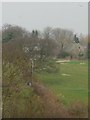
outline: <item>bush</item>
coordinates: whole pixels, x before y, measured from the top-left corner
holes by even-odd
[[[65,58],[71,55],[67,52],[64,52],[64,51],[58,55],[58,58]]]
[[[59,72],[59,67],[56,63],[56,61],[48,59],[49,60],[42,62],[44,61],[40,62],[39,63],[38,68],[36,70],[37,72],[41,71],[42,72],[54,73]]]

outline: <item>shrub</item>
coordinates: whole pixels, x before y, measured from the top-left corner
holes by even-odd
[[[44,61],[40,62],[39,61],[38,69],[37,67],[36,72],[39,72],[41,70],[43,72],[54,73],[59,72],[59,67],[56,63],[56,61],[49,59],[48,60],[43,62]]]

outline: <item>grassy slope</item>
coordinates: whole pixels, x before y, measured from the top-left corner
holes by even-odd
[[[61,100],[66,104],[71,102],[74,101],[76,102],[76,100],[85,101],[83,102],[87,103],[87,79],[88,75],[87,74],[87,69],[88,65],[87,64],[81,65],[78,63],[69,63],[65,64],[61,64],[59,73],[48,73],[43,72],[36,76],[40,78],[41,78],[41,80],[44,84],[45,85],[49,88],[53,90],[56,95],[59,96],[60,100]],[[12,96],[8,97],[4,103],[4,107],[3,116],[7,118],[8,117],[21,117],[25,118],[32,117],[42,117],[43,109],[43,104],[45,101],[46,110],[47,112],[48,110],[51,114],[50,110],[53,109],[51,106],[47,107],[49,102],[49,100],[52,105],[51,99],[52,101],[53,99],[49,94],[48,98],[47,97],[43,102],[36,92],[34,92],[32,88],[28,86],[27,87],[26,81],[19,82],[19,86],[18,89],[20,91],[15,92],[15,85],[12,92]],[[65,74],[69,74],[72,76],[64,76],[60,75],[63,73]],[[80,111],[84,108],[80,107]],[[44,113],[46,115],[48,116],[48,113]],[[77,110],[77,107],[74,109]],[[48,102],[47,99],[48,99],[49,99]],[[46,104],[47,102],[47,106]],[[55,104],[54,106],[56,106]],[[64,111],[63,113],[65,113]],[[41,91],[42,93],[42,90]]]
[[[88,94],[87,90],[88,88],[88,65],[86,61],[85,64],[81,64],[78,62],[71,62],[69,63],[59,65],[60,67],[60,69],[59,73],[47,73],[43,72],[39,74],[40,79],[44,82],[44,84],[53,90],[58,97],[59,95],[60,100],[64,100],[62,101],[66,104],[77,101],[81,101],[85,103],[89,102],[88,101],[88,96],[87,98]],[[71,76],[64,76],[61,74],[68,74]]]

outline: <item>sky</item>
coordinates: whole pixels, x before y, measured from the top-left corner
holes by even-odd
[[[33,2],[9,2],[5,3],[2,3],[2,24],[8,23],[9,24],[19,25],[20,26],[25,28],[29,31],[32,31],[33,29],[37,29],[42,31],[45,27],[49,26],[54,28],[55,27],[72,30],[74,33],[78,34],[82,33],[83,34],[88,34],[88,3],[86,2]]]

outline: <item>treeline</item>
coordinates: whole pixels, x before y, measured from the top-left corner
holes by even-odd
[[[36,59],[44,59],[42,60],[49,58],[63,58],[80,59],[86,59],[88,55],[88,37],[86,36],[81,35],[78,40],[79,40],[78,44],[75,40],[75,35],[72,31],[64,29],[58,28],[53,28],[49,27],[45,28],[43,32],[36,30],[32,30],[32,32],[29,32],[24,29],[24,28],[17,26],[13,25],[9,25],[7,24],[3,26],[2,31],[2,42],[6,44],[2,44],[6,47],[7,47],[9,43],[11,48],[12,46],[12,50],[9,51],[11,52],[10,54],[15,51],[15,45],[21,49],[23,49],[19,51],[23,51],[30,57]]]

